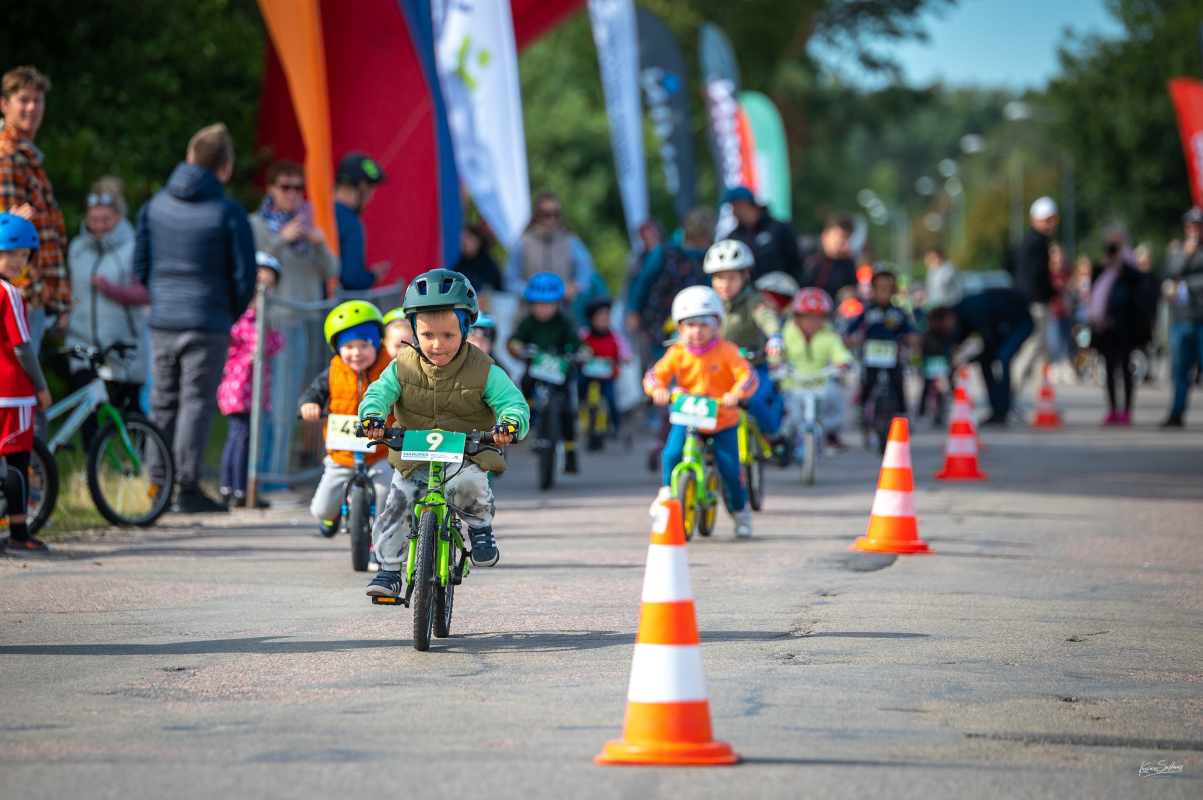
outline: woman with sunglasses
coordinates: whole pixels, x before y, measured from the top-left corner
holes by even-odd
[[[558,196],[549,192],[543,192],[535,200],[532,220],[519,241],[510,251],[506,267],[505,282],[507,290],[520,294],[524,292],[528,279],[539,272],[551,272],[559,276],[566,285],[565,301],[572,304],[581,293],[592,294],[595,271],[592,256],[578,237],[568,229],[564,222],[562,204]]]
[[[326,283],[340,275],[340,264],[328,248],[324,232],[313,224],[311,205],[305,200],[305,180],[303,167],[295,161],[278,160],[269,165],[267,173],[267,192],[258,210],[249,216],[257,250],[268,253],[277,259],[282,267],[274,293],[281,298],[297,302],[312,302],[326,299]]]
[[[107,176],[95,181],[87,198],[87,212],[79,234],[71,240],[68,251],[68,263],[76,305],[70,317],[66,335],[66,346],[102,349],[116,342],[124,342],[136,346],[123,357],[110,353],[99,375],[105,379],[111,402],[122,411],[136,409],[141,388],[147,377],[148,361],[145,334],[148,293],[134,273],[135,229],[128,220],[122,180]],[[86,361],[70,358],[71,384],[73,390],[88,384],[92,378]],[[93,415],[81,427],[86,450],[97,430],[97,418]]]

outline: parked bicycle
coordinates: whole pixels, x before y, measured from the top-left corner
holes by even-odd
[[[76,346],[69,351],[86,363],[93,380],[88,384],[50,408],[46,417],[51,421],[72,412],[46,446],[51,455],[72,438],[91,414],[97,414],[99,429],[88,450],[86,476],[90,494],[99,512],[114,525],[147,526],[153,524],[168,508],[175,476],[174,460],[164,435],[154,423],[139,413],[120,413],[110,402],[104,380],[99,375],[99,369],[111,352],[122,358],[136,347],[132,344],[117,342],[103,349]]]

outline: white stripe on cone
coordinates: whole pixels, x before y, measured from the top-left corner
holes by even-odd
[[[678,545],[661,545],[653,544],[649,546],[642,596],[642,602],[673,602],[693,599],[686,548]]]
[[[910,469],[912,466],[908,443],[890,440],[887,444],[882,465],[883,468],[903,468]]]
[[[945,450],[946,455],[960,456],[973,455],[977,455],[977,444],[974,436],[952,436],[950,435],[946,441]]]
[[[636,643],[628,694],[628,701],[643,703],[662,703],[707,700],[707,694],[700,645],[669,645]]]
[[[913,492],[889,490],[879,488],[876,493],[871,513],[872,516],[891,517],[916,517]]]

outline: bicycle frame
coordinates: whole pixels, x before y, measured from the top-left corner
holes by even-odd
[[[72,437],[81,427],[84,421],[91,413],[96,412],[98,429],[111,422],[120,434],[122,443],[136,472],[141,472],[142,463],[125,426],[123,419],[117,409],[112,405],[103,379],[96,377],[88,384],[53,406],[47,411],[47,420],[51,421],[61,416],[71,409],[75,409],[47,445],[52,454]]]
[[[697,430],[690,427],[687,432],[681,462],[674,467],[670,477],[670,483],[673,494],[677,493],[680,477],[685,471],[692,471],[695,477],[695,486],[699,507],[706,510],[713,506],[718,500],[717,496],[708,496],[705,481],[705,469],[704,444]]]
[[[762,455],[771,450],[767,440],[755,422],[746,409],[740,409],[738,441],[739,445],[739,458],[742,465],[750,465],[756,456],[750,451],[749,446],[752,441],[756,442]]]
[[[461,533],[451,522],[451,507],[444,497],[445,469],[443,462],[430,462],[430,470],[426,493],[415,504],[415,525],[410,536],[411,544],[407,551],[406,582],[412,588],[416,563],[416,555],[417,547],[413,544],[418,538],[418,523],[425,511],[430,510],[436,514],[438,534],[436,545],[436,572],[440,587],[446,587],[451,581],[452,544],[458,552],[466,550]],[[461,578],[469,573],[469,565],[465,559]]]
[[[366,468],[366,454],[355,450],[353,454],[354,466],[354,473],[344,489],[344,500],[341,510],[342,517],[345,521],[348,511],[348,498],[352,487],[361,486],[368,492],[370,516],[373,520],[377,512],[375,487],[368,475]]]

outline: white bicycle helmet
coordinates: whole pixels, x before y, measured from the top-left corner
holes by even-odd
[[[724,318],[724,306],[722,301],[712,288],[705,286],[694,286],[683,289],[674,299],[672,305],[672,317],[674,324],[679,327],[682,321],[690,318],[706,316],[714,316],[720,321]]]
[[[792,298],[799,290],[799,285],[793,277],[781,271],[773,271],[766,274],[756,280],[754,285],[757,290],[770,292]]]
[[[716,243],[709,248],[705,254],[703,266],[704,273],[709,275],[727,271],[749,270],[755,265],[755,259],[749,247],[742,242],[736,240],[728,239]]]

